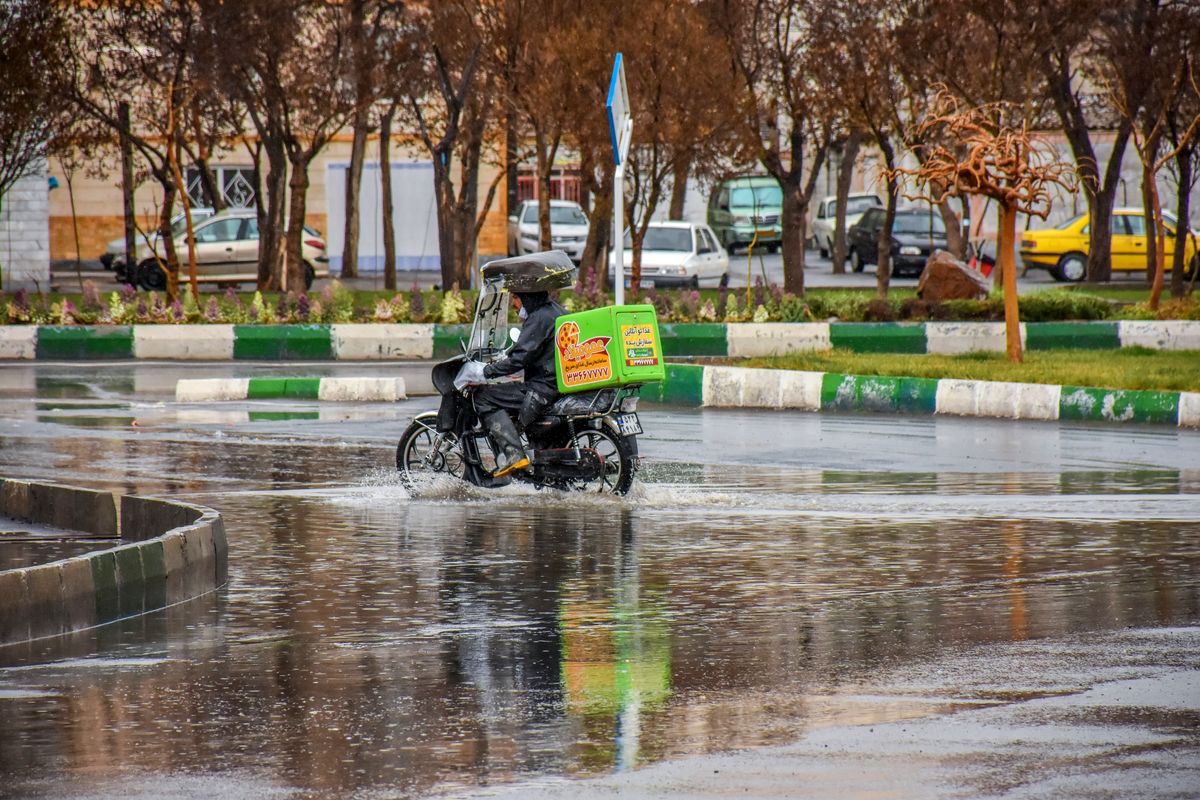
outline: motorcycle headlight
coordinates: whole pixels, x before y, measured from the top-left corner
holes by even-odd
[[[920,248],[913,246],[901,246],[898,252],[902,255],[907,255],[911,256],[920,255]]]
[[[638,404],[638,396],[630,396],[623,399],[620,406],[621,412],[628,413],[636,412]]]

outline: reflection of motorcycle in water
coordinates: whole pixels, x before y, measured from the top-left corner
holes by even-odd
[[[522,437],[530,467],[503,477],[493,477],[493,468],[500,447],[482,423],[473,401],[473,385],[456,385],[456,379],[469,361],[488,363],[502,358],[518,334],[507,330],[508,296],[509,291],[544,291],[570,285],[575,269],[565,254],[552,252],[491,262],[483,269],[483,281],[470,338],[464,353],[437,364],[432,371],[433,384],[443,399],[439,411],[418,414],[400,439],[396,457],[397,466],[404,476],[447,474],[481,487],[505,486],[513,479],[556,489],[625,494],[630,489],[638,463],[637,435],[643,432],[636,411],[640,384],[630,383],[565,394],[542,409],[538,417],[525,423]]]

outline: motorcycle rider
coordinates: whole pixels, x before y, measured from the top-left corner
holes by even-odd
[[[509,412],[515,412],[522,429],[536,420],[544,409],[558,397],[555,367],[555,320],[568,312],[545,292],[513,292],[513,302],[523,322],[518,340],[507,356],[484,367],[481,375],[488,380],[524,371],[523,380],[482,385],[473,394],[475,409],[498,448],[495,477],[502,477],[514,471],[529,468],[530,461],[523,448],[520,435]]]

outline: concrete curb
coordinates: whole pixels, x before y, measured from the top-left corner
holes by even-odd
[[[665,383],[644,386],[641,396],[649,402],[708,407],[795,409],[813,411],[859,411],[893,413],[930,414],[1037,420],[1081,420],[1175,425],[1186,428],[1200,428],[1200,393],[1122,390],[1021,383],[880,376],[862,376],[797,371],[670,364]]]
[[[461,343],[470,336],[469,326],[420,324],[340,324],[324,325],[0,326],[0,360],[23,359],[78,360],[82,359],[279,360],[386,360],[444,358],[461,352]],[[838,348],[858,352],[929,354],[953,354],[980,351],[1000,352],[1004,349],[1004,323],[997,322],[857,323],[661,323],[663,353],[669,357],[761,357]],[[1163,350],[1200,350],[1200,321],[1105,321],[1021,324],[1022,339],[1027,349],[1111,349],[1134,346]]]
[[[338,402],[395,402],[407,398],[404,378],[265,377],[261,378],[209,379],[186,379],[177,381],[175,394],[177,402],[233,401],[251,399],[294,398]]]
[[[204,594],[225,582],[228,546],[221,517],[213,510],[183,502],[131,496],[119,496],[106,492],[0,478],[0,516],[121,539],[120,545],[90,554],[24,568],[0,571],[0,646],[13,645],[51,636],[58,636],[164,607]]]

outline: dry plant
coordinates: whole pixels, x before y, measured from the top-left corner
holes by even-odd
[[[998,202],[1000,218],[997,246],[997,264],[1001,272],[1005,310],[1007,352],[1011,361],[1022,361],[1014,250],[1017,213],[1024,213],[1046,219],[1054,202],[1049,188],[1054,184],[1073,192],[1077,184],[1073,168],[1061,161],[1056,150],[1029,132],[1027,122],[1012,124],[1005,120],[1018,118],[1014,105],[1002,102],[966,107],[944,87],[937,88],[930,115],[913,127],[910,138],[923,143],[913,147],[921,162],[920,167],[894,169],[891,174],[912,176],[927,193],[905,196],[940,204],[946,197],[976,194],[989,197]]]

